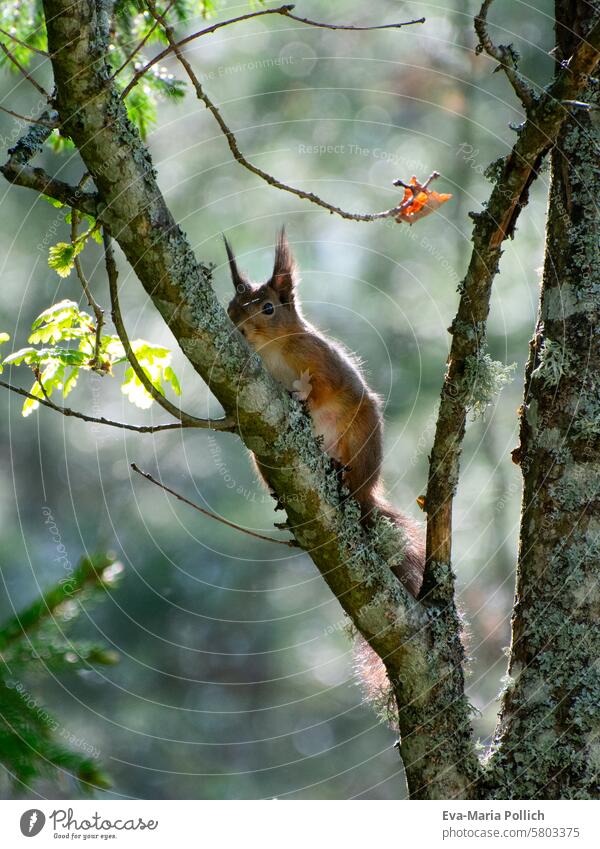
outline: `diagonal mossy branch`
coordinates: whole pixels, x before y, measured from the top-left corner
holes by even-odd
[[[424,507],[427,514],[427,565],[421,593],[423,597],[433,591],[441,563],[449,573],[451,561],[452,505],[458,481],[459,465],[470,394],[467,377],[469,363],[485,351],[486,323],[489,311],[492,284],[497,272],[503,241],[513,236],[519,213],[528,201],[528,191],[545,156],[555,142],[568,112],[563,101],[577,99],[597,65],[600,57],[600,20],[597,20],[558,76],[529,111],[516,143],[509,154],[499,164],[499,174],[484,211],[473,215],[475,222],[472,239],[472,252],[466,276],[459,286],[460,300],[457,314],[451,327],[452,343],[444,380],[433,448],[430,457],[428,486]],[[447,582],[447,602],[452,603],[453,581]]]
[[[361,526],[359,506],[341,489],[336,471],[315,440],[309,420],[301,408],[270,375],[230,321],[212,289],[210,268],[196,260],[185,236],[175,222],[161,194],[149,154],[129,120],[122,100],[111,81],[107,53],[112,3],[102,0],[43,0],[57,93],[56,102],[63,129],[73,140],[102,197],[97,210],[193,367],[201,376],[229,415],[235,415],[242,440],[270,472],[270,483],[287,513],[289,526],[303,549],[308,552],[340,604],[385,664],[400,706],[401,751],[411,795],[427,798],[464,798],[474,795],[480,771],[470,730],[469,708],[464,697],[462,673],[448,657],[447,646],[458,638],[457,624],[444,620],[434,608],[426,610],[406,593],[389,568],[405,555],[402,533],[383,518],[367,531]]]

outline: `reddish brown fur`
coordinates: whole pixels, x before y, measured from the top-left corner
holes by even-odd
[[[376,510],[388,517],[406,533],[407,551],[403,564],[394,571],[410,592],[416,596],[420,587],[424,564],[424,544],[418,524],[386,503],[382,495],[381,474],[383,435],[383,421],[380,398],[368,387],[357,360],[340,345],[326,337],[304,319],[296,296],[297,269],[283,229],[277,243],[274,267],[271,278],[264,285],[253,285],[238,269],[232,250],[226,240],[231,271],[236,293],[228,308],[229,316],[263,360],[267,368],[286,388],[307,405],[316,435],[323,437],[323,449],[343,467],[344,482],[361,506],[363,521],[370,522]],[[379,689],[386,673],[375,654],[368,664],[362,648],[361,668],[373,682],[367,682],[367,690]],[[265,479],[269,471],[257,466]]]

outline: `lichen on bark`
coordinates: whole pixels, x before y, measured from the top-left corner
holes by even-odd
[[[600,417],[600,405],[593,409],[600,375],[600,287],[597,282],[600,263],[597,198],[600,192],[600,171],[597,158],[600,141],[600,126],[593,112],[576,111],[564,124],[552,156],[545,257],[538,324],[531,348],[521,422],[520,460],[524,479],[524,489],[516,593],[509,668],[510,686],[505,690],[488,777],[490,795],[503,798],[598,798],[600,794],[600,663],[600,432],[593,424]],[[557,39],[561,58],[569,56],[581,36],[585,34],[598,4],[581,5],[574,19],[571,3],[557,2]],[[582,96],[582,101],[595,102],[595,83]]]

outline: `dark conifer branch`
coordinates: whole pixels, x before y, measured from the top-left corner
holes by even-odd
[[[60,582],[48,590],[38,599],[29,606],[18,613],[12,618],[0,625],[0,653],[4,651],[15,642],[21,639],[36,629],[46,620],[56,614],[58,608],[66,602],[70,601],[89,586],[101,586],[110,584],[110,571],[114,563],[114,558],[101,556],[92,558],[83,558],[80,564],[67,579]]]

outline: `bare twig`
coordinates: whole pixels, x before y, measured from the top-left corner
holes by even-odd
[[[298,543],[294,540],[278,540],[258,533],[242,527],[223,518],[201,507],[156,479],[149,473],[142,471],[135,463],[131,463],[131,469],[146,479],[170,494],[180,501],[186,504],[204,515],[240,532],[261,540],[292,548],[298,548]]]
[[[102,371],[100,360],[101,335],[104,324],[104,311],[97,303],[92,294],[86,277],[83,270],[79,257],[75,250],[74,259],[74,264],[77,275],[89,305],[93,311],[96,319],[94,354],[89,366],[96,371]],[[71,208],[71,240],[72,244],[76,243],[78,239],[78,235],[79,213],[77,209]]]
[[[112,75],[111,80],[112,81],[125,69],[144,46],[160,24],[156,21],[144,37],[130,53],[124,61]],[[169,0],[164,12],[165,15],[172,7],[174,0]],[[161,59],[155,58],[150,65],[147,65],[143,73],[157,61]]]
[[[55,404],[47,395],[44,399],[34,395],[27,391],[1,380],[0,381],[0,386],[13,392],[23,397],[27,398],[50,408],[66,417],[73,417],[89,423],[101,424],[121,429],[142,433],[151,433],[169,430],[179,430],[188,426],[182,423],[170,423],[150,426],[142,425],[134,425],[107,419],[103,417],[93,417],[67,407]]]
[[[322,28],[330,30],[359,31],[369,31],[391,29],[399,29],[411,25],[424,23],[426,19],[423,17],[403,22],[389,24],[360,26],[361,25],[330,24],[303,17],[288,12],[284,14],[289,18],[314,28]]]
[[[34,79],[6,46],[1,40],[0,43],[0,48],[8,58],[28,81],[32,84],[41,95],[47,100],[49,100],[49,95],[41,85]]]
[[[581,42],[568,63],[531,109],[511,153],[505,158],[500,175],[483,212],[474,215],[473,249],[467,273],[460,287],[461,296],[458,311],[451,328],[453,338],[442,390],[434,443],[430,458],[428,486],[424,507],[427,513],[427,562],[421,594],[441,592],[450,599],[453,592],[453,581],[450,574],[452,531],[452,506],[458,480],[460,456],[464,437],[469,393],[464,381],[467,362],[485,348],[486,323],[489,311],[492,283],[497,272],[503,240],[512,236],[520,212],[527,202],[529,189],[547,152],[553,145],[568,111],[563,101],[576,100],[585,87],[600,58],[600,17]]]
[[[371,30],[396,29],[411,25],[425,22],[425,18],[417,19],[400,23],[371,26],[342,25],[328,24],[297,16],[291,13],[295,6],[290,4],[272,9],[268,9],[251,12],[216,23],[175,42],[179,49],[183,46],[200,37],[211,34],[224,27],[251,19],[268,15],[281,15],[314,28],[322,28],[334,30],[366,31]],[[122,93],[122,97],[126,97],[132,89],[147,72],[153,66],[167,57],[174,49],[172,43],[141,68],[137,70],[132,79]],[[118,74],[130,60],[119,68]],[[159,24],[164,25],[161,20],[154,18]],[[163,19],[167,10],[160,15]]]
[[[109,284],[111,304],[111,316],[128,361],[136,375],[146,390],[151,396],[163,409],[176,418],[186,427],[210,429],[218,431],[235,432],[237,425],[235,419],[228,417],[213,420],[199,418],[185,412],[168,400],[153,384],[139,362],[132,348],[122,317],[118,296],[118,274],[112,246],[111,237],[107,227],[103,231],[105,262]]]
[[[49,58],[49,54],[47,52],[35,47],[20,39],[13,34],[6,30],[0,27],[0,33],[6,37],[10,38],[13,42],[45,58]]]
[[[54,122],[54,123],[40,119],[34,119],[30,117],[24,116],[12,110],[0,105],[0,110],[28,124],[37,124],[48,128],[51,130],[55,129],[59,127],[58,121]]]
[[[98,196],[94,193],[82,191],[81,187],[76,187],[50,176],[44,169],[32,167],[29,162],[41,149],[51,134],[54,123],[58,121],[58,112],[46,109],[9,151],[9,159],[0,169],[7,180],[17,185],[33,189],[80,211],[96,216]]]
[[[535,92],[533,88],[518,71],[517,67],[518,55],[512,45],[494,45],[489,36],[487,26],[487,15],[493,0],[483,0],[481,8],[474,20],[474,26],[479,42],[476,49],[477,53],[485,52],[492,58],[499,62],[499,67],[503,70],[517,95],[527,111],[532,107],[536,100]]]
[[[162,25],[168,40],[173,51],[186,72],[196,92],[197,96],[205,105],[212,114],[224,135],[234,159],[240,164],[270,185],[280,190],[293,194],[345,219],[360,222],[370,222],[390,218],[396,218],[404,209],[406,205],[404,202],[388,210],[375,213],[353,213],[329,203],[313,193],[289,185],[279,180],[272,175],[251,163],[240,150],[236,136],[226,123],[218,107],[207,95],[192,68],[175,39],[172,28],[157,10],[153,0],[147,0],[147,4],[153,16]]]

